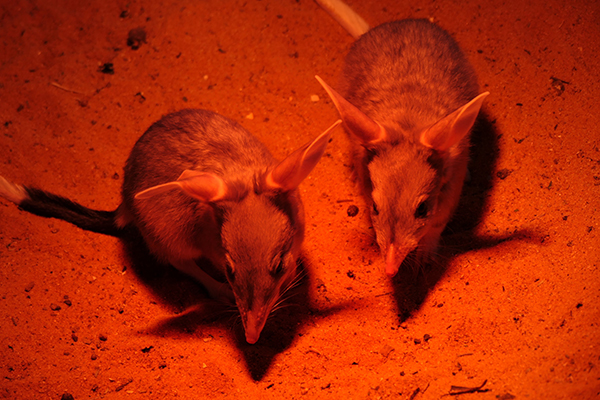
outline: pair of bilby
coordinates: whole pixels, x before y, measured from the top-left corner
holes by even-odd
[[[247,343],[256,343],[271,311],[297,274],[297,263],[304,234],[304,208],[297,188],[320,160],[339,120],[315,139],[278,163],[261,142],[234,121],[210,111],[188,109],[167,115],[152,125],[135,144],[126,164],[120,205],[115,211],[96,211],[42,190],[15,184],[0,176],[0,195],[27,211],[38,215],[63,219],[87,230],[118,236],[132,227],[140,232],[152,254],[202,283],[212,297],[235,301],[241,316]],[[475,73],[456,43],[444,30],[426,20],[405,20],[384,24],[372,29],[339,0],[318,0],[357,39],[348,54],[340,84],[341,95],[317,77],[332,99],[353,145],[353,162],[359,185],[370,211],[370,216],[389,276],[394,276],[407,255],[414,251],[419,262],[427,262],[435,252],[441,234],[458,202],[467,168],[470,132],[487,93],[480,94]],[[195,264],[198,258],[205,258],[227,279],[224,284]]]

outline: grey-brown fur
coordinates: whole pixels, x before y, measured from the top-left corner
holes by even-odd
[[[150,250],[156,257],[200,281],[213,297],[234,299],[240,311],[248,343],[256,343],[268,316],[281,293],[295,276],[300,248],[304,233],[304,213],[297,187],[319,160],[330,137],[327,131],[280,162],[276,161],[263,144],[234,121],[207,110],[183,110],[166,116],[152,125],[136,143],[126,163],[122,193],[123,201],[117,210],[110,212],[92,210],[59,196],[14,184],[0,177],[0,195],[39,215],[64,219],[88,230],[116,235],[131,226],[139,230]],[[196,265],[195,259],[207,258],[228,283],[220,283]]]
[[[386,259],[386,270],[389,275],[394,275],[407,254],[416,249],[420,261],[428,260],[437,248],[439,237],[457,205],[465,176],[468,159],[470,128],[486,94],[478,95],[479,88],[473,68],[450,35],[438,26],[426,20],[401,20],[380,25],[363,34],[353,45],[347,55],[340,84],[341,95],[322,82],[336,103],[352,142],[353,161],[360,187],[367,202],[379,246]]]

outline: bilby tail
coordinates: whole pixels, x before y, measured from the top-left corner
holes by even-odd
[[[15,184],[0,176],[0,196],[16,204],[22,209],[33,214],[44,217],[62,219],[83,229],[94,232],[114,236],[121,236],[124,232],[124,228],[117,223],[117,210],[111,211],[100,211],[91,209],[81,205],[66,198],[38,189]]]
[[[356,39],[357,39],[363,34],[367,32],[370,28],[366,21],[355,12],[346,4],[340,0],[314,0],[325,10],[345,29]]]

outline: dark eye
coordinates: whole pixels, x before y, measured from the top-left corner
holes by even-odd
[[[379,215],[379,211],[375,202],[374,201],[372,207],[373,215]]]
[[[283,257],[282,257],[279,262],[277,266],[271,271],[271,275],[274,277],[280,276],[282,274],[284,265]]]
[[[416,219],[417,218],[421,218],[420,219],[424,218],[428,215],[429,211],[429,206],[427,202],[421,202],[417,208],[414,215]]]

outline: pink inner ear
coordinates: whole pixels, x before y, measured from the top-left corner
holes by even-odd
[[[152,187],[140,192],[135,195],[135,199],[147,199],[167,192],[174,189],[179,189],[190,196],[204,202],[212,202],[220,200],[224,198],[228,192],[226,183],[220,178],[215,175],[198,171],[186,170],[180,176],[177,181],[170,182]]]
[[[422,144],[426,146],[442,152],[446,151],[459,142],[463,137],[469,133],[477,117],[484,100],[489,94],[489,92],[485,92],[447,116],[441,119],[422,133],[420,140]]]
[[[268,189],[278,190],[282,189],[287,191],[295,189],[308,175],[316,165],[322,156],[329,141],[333,129],[342,122],[338,120],[323,133],[311,142],[306,144],[288,156],[267,173],[265,177],[265,183]]]
[[[221,178],[213,174],[196,171],[185,170],[178,179],[177,182],[185,193],[203,202],[212,202],[220,200],[226,196],[227,190],[227,185]]]
[[[361,111],[342,96],[321,79],[317,75],[316,78],[325,89],[334,103],[345,125],[351,134],[357,138],[363,145],[368,146],[386,140],[387,135],[385,129],[375,121]]]

